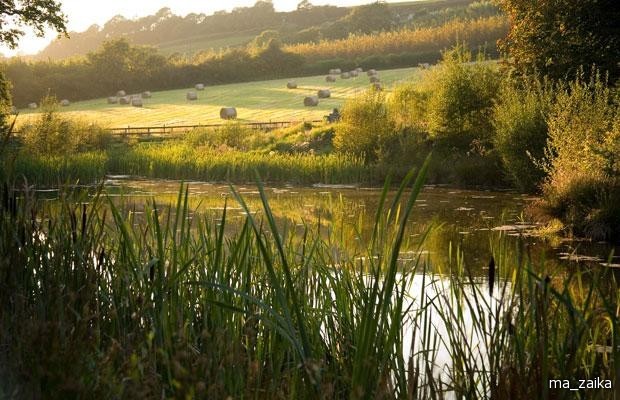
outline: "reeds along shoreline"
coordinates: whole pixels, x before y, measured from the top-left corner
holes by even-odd
[[[407,175],[392,201],[387,199],[388,181],[377,210],[374,231],[363,252],[352,254],[336,237],[321,238],[310,225],[301,237],[292,237],[279,227],[260,184],[264,217],[255,217],[235,191],[235,200],[248,212],[244,225],[234,233],[225,233],[229,218],[226,207],[216,221],[190,211],[186,186],[180,189],[176,207],[161,208],[151,201],[145,209],[146,220],[138,225],[129,208],[117,207],[100,193],[94,199],[66,198],[52,214],[28,192],[18,193],[4,186],[0,214],[0,395],[21,398],[95,397],[100,398],[352,398],[473,398],[568,398],[571,393],[549,388],[549,379],[609,379],[618,383],[618,289],[614,275],[600,271],[546,276],[528,256],[527,249],[519,249],[517,259],[508,258],[508,242],[500,238],[492,243],[495,267],[493,297],[489,297],[489,285],[475,285],[458,249],[447,249],[449,263],[432,267],[421,261],[398,261],[407,221],[424,180],[427,163],[418,176]],[[596,398],[609,398],[609,390],[584,394]],[[441,349],[447,353],[447,367],[438,366]],[[411,291],[413,281],[421,277],[423,282]],[[438,335],[434,327],[445,324],[445,331]],[[366,264],[355,260],[357,256],[366,256]]]

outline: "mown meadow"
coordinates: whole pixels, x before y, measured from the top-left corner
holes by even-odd
[[[131,105],[107,104],[107,98],[76,102],[57,110],[62,116],[96,122],[101,125],[109,127],[179,125],[191,125],[221,123],[219,112],[221,107],[237,107],[239,121],[308,121],[321,120],[334,108],[341,108],[346,100],[358,96],[370,87],[369,80],[365,73],[349,79],[338,79],[334,82],[325,82],[325,75],[209,86],[203,91],[196,91],[193,87],[152,93],[153,97],[145,100],[143,107],[132,107]],[[389,90],[399,82],[410,79],[417,74],[418,68],[403,68],[380,71],[380,77],[385,89]],[[305,96],[314,95],[320,89],[328,89],[332,92],[330,98],[322,99],[317,107],[304,107],[303,100]],[[40,110],[30,110],[26,108],[19,110],[18,127],[27,124],[40,116]],[[193,101],[185,100],[188,91],[196,92],[199,100]],[[290,81],[295,81],[299,87],[287,90],[286,84]],[[109,93],[114,96],[117,89]]]

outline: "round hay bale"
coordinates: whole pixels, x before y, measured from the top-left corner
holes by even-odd
[[[380,82],[376,82],[372,84],[372,86],[373,90],[380,91],[384,90],[383,89],[383,87],[381,83]]]
[[[201,91],[205,89],[205,88],[204,84],[200,83],[195,85],[195,89],[198,91]]]
[[[338,75],[342,73],[341,69],[339,68],[335,68],[337,69],[330,69],[329,72],[330,75]]]
[[[372,77],[371,75],[369,79],[370,83],[376,83],[380,82],[380,78],[378,76],[374,75]]]
[[[358,77],[359,74],[357,70],[354,70],[349,72],[350,77]]]
[[[336,76],[332,75],[328,75],[327,77],[326,75],[325,81],[328,82],[336,82]]]
[[[363,69],[364,68],[358,67],[355,69],[358,73],[360,73],[364,72]]]
[[[64,100],[61,100],[60,105],[64,107],[68,106],[70,105],[70,101],[66,99],[62,99]]]
[[[143,99],[147,99],[152,97],[152,93],[149,91],[145,91],[141,93],[141,98]]]
[[[329,89],[321,89],[320,91],[319,89],[317,93],[318,97],[319,98],[329,98],[331,95],[331,93]]]
[[[342,78],[340,79],[349,79],[350,77],[350,73],[348,72],[343,72],[345,73],[341,73],[340,77]]]
[[[318,106],[319,102],[318,96],[308,96],[304,98],[304,106]]]
[[[119,103],[123,105],[125,105],[130,104],[131,100],[129,96],[124,96],[119,98]]]
[[[124,97],[126,96],[126,92],[123,90],[119,90],[118,92],[117,90],[116,97]]]
[[[194,101],[198,99],[197,93],[192,91],[191,91],[186,94],[186,99],[189,101]]]
[[[138,97],[135,97],[131,99],[131,105],[134,107],[143,107],[143,103],[142,98]]]
[[[225,120],[236,119],[237,117],[237,112],[236,108],[232,107],[224,107],[220,109],[220,118]]]
[[[117,104],[118,102],[118,97],[112,96],[111,96],[107,98],[107,103],[110,104]]]
[[[293,81],[289,81],[288,83],[287,81],[287,88],[290,89],[296,89],[298,87],[297,83]]]
[[[37,103],[33,102],[31,103],[29,103],[28,106],[29,109],[37,109],[38,107]]]
[[[372,76],[377,74],[377,71],[374,69],[370,69],[367,71],[367,75],[370,76]]]

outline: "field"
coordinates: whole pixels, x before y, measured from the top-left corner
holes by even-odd
[[[227,35],[216,34],[186,38],[159,43],[157,47],[163,54],[168,55],[176,53],[187,55],[191,55],[200,51],[204,51],[225,49],[229,47],[236,47],[244,45],[251,41],[260,32],[252,31],[242,32],[235,35],[225,34]]]
[[[144,100],[144,108],[138,108],[125,105],[108,105],[105,98],[77,102],[61,109],[62,113],[68,116],[94,121],[109,127],[144,126],[199,124],[219,122],[219,109],[226,106],[237,107],[239,121],[296,121],[321,119],[336,107],[341,107],[347,98],[353,97],[369,88],[368,77],[363,72],[359,77],[346,80],[339,79],[332,83],[325,82],[325,75],[290,79],[284,79],[212,86],[198,92],[198,100],[190,102],[185,99],[188,89],[154,92],[152,98]],[[386,92],[397,82],[417,77],[417,68],[392,69],[378,72]],[[308,95],[315,95],[317,89],[331,89],[331,98],[321,100],[317,107],[303,107],[303,98]],[[40,113],[22,109],[18,121],[19,126]],[[286,84],[291,79],[298,83],[298,89],[287,89]]]

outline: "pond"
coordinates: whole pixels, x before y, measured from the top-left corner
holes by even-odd
[[[491,256],[491,242],[501,236],[516,247],[519,237],[528,246],[534,263],[553,271],[559,267],[572,268],[589,266],[620,267],[620,248],[609,243],[557,238],[544,238],[536,234],[537,225],[528,220],[524,210],[538,198],[512,191],[489,191],[465,190],[427,185],[417,200],[409,225],[408,238],[405,249],[415,249],[424,236],[422,250],[436,263],[444,261],[448,247],[462,250],[464,265],[477,275],[482,276]],[[355,243],[368,240],[371,234],[382,190],[378,188],[357,187],[350,185],[317,185],[310,187],[284,185],[264,187],[269,203],[282,229],[294,229],[301,234],[305,228],[316,229],[320,224],[322,236],[338,236],[353,249]],[[140,178],[125,176],[109,176],[104,183],[104,192],[116,202],[132,209],[139,218],[147,201],[154,200],[159,207],[175,206],[182,181]],[[246,215],[232,195],[229,184],[186,181],[189,191],[189,210],[218,219],[226,203],[229,219],[241,221]],[[252,212],[262,213],[262,205],[257,187],[253,185],[234,185],[235,190],[243,197]],[[44,196],[53,201],[58,194],[54,191],[46,191]],[[608,264],[610,254],[612,263]]]
[[[575,270],[617,268],[620,261],[618,249],[611,244],[543,237],[536,234],[538,226],[527,219],[525,211],[537,198],[511,191],[477,191],[427,185],[417,199],[406,233],[406,239],[399,256],[403,265],[413,265],[419,255],[424,257],[431,269],[416,269],[414,274],[397,273],[397,281],[406,280],[402,323],[399,327],[402,335],[402,354],[406,360],[410,356],[419,363],[432,362],[431,369],[420,372],[421,380],[428,379],[429,373],[449,384],[453,382],[454,361],[465,348],[468,352],[467,361],[481,383],[476,385],[483,397],[488,396],[491,364],[489,346],[496,346],[493,338],[502,330],[496,327],[511,319],[511,313],[519,303],[518,295],[511,298],[512,282],[499,274],[495,280],[489,281],[489,260],[499,244],[505,248],[503,254],[514,261],[522,248],[531,256],[533,268],[544,276],[562,277]],[[305,230],[318,230],[326,242],[346,247],[347,253],[362,263],[367,257],[363,247],[371,236],[382,193],[381,189],[341,185],[302,187],[283,185],[264,188],[281,232],[289,232],[301,237]],[[103,184],[103,191],[112,201],[134,215],[133,224],[143,223],[147,203],[153,200],[164,213],[174,209],[182,182],[171,180],[155,180],[124,176],[109,176]],[[189,215],[219,221],[225,206],[227,211],[226,229],[237,230],[248,215],[235,199],[229,185],[220,183],[187,182]],[[235,185],[234,189],[247,202],[250,212],[260,217],[263,207],[258,189],[255,185]],[[462,279],[435,267],[450,265],[455,255],[471,276]],[[313,293],[336,302],[336,292],[329,286]],[[53,205],[58,197],[58,191],[50,190],[39,193]],[[328,343],[334,329],[322,322],[320,332]],[[362,274],[363,292],[370,289],[372,278]],[[343,277],[329,264],[330,275]],[[95,190],[88,187],[85,194],[93,197]],[[317,298],[303,298],[309,304],[314,304]],[[448,389],[446,398],[457,398]],[[390,190],[387,204],[396,193]],[[496,267],[506,269],[499,259]]]

